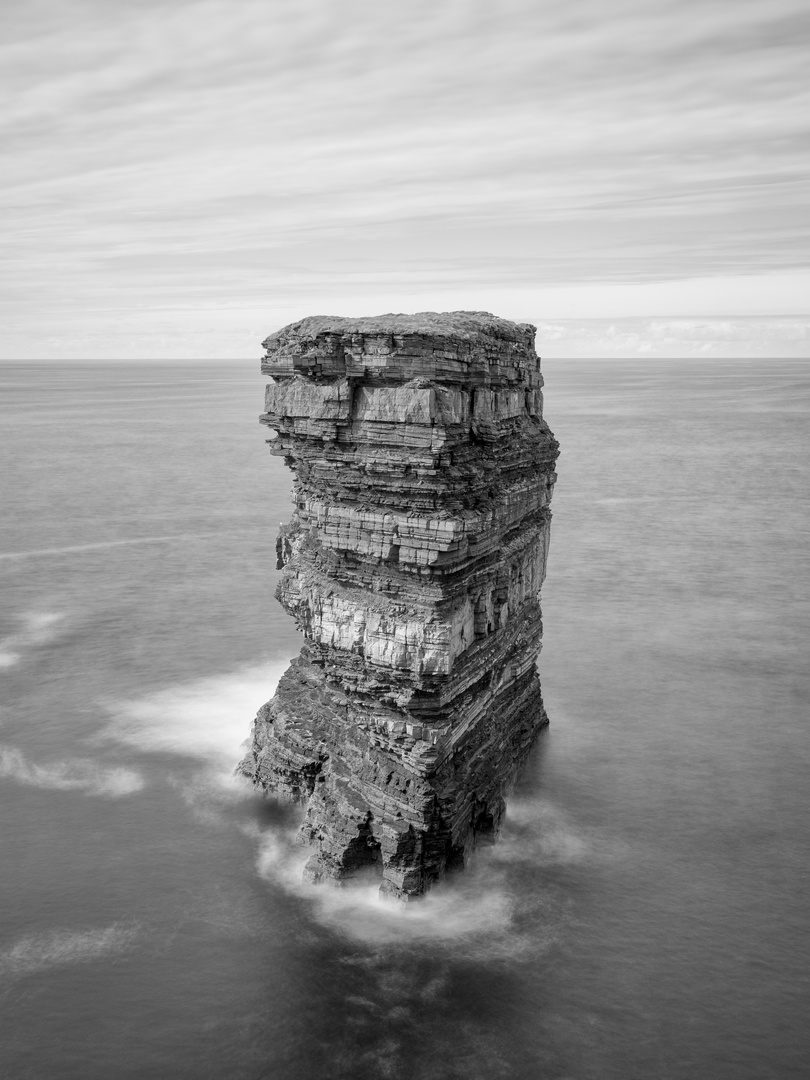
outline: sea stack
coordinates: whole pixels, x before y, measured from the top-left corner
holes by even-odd
[[[279,601],[295,619],[306,643],[255,720],[252,750],[239,767],[261,787],[305,804],[302,838],[314,848],[304,874],[309,880],[339,883],[365,874],[379,880],[381,892],[405,900],[420,896],[450,868],[462,866],[477,843],[495,838],[505,810],[504,796],[547,720],[536,665],[542,634],[540,596],[549,546],[550,508],[558,446],[542,416],[542,378],[531,325],[513,323],[483,312],[457,312],[358,318],[310,317],[268,336],[262,370],[271,377],[261,422],[270,428],[269,446],[293,471],[294,514],[278,536]]]

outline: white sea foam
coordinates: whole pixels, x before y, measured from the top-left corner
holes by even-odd
[[[235,803],[255,797],[255,790],[247,779],[235,774],[236,765],[246,751],[252,720],[261,705],[271,697],[287,664],[286,660],[250,666],[228,673],[167,687],[138,699],[105,703],[112,718],[100,738],[131,747],[143,753],[169,755],[196,761],[199,768],[168,776],[168,782],[176,788],[194,816],[206,825],[219,827],[227,823],[225,811]]]
[[[476,892],[467,885],[463,887],[440,886],[416,903],[402,904],[381,898],[376,884],[365,887],[333,888],[319,886],[313,896],[316,915],[320,922],[343,934],[369,944],[401,943],[408,944],[421,941],[446,942],[484,937],[490,942],[512,926],[514,911],[514,900],[499,882],[480,882]]]
[[[60,929],[47,931],[27,936],[0,950],[0,976],[16,976],[30,974],[59,965],[86,962],[124,951],[132,945],[139,933],[138,925],[115,923],[106,927],[80,931]]]
[[[532,866],[545,868],[586,864],[595,866],[627,857],[629,850],[627,843],[609,824],[588,824],[575,820],[563,807],[543,795],[508,798],[506,821],[498,842],[492,849],[491,858],[495,866],[523,862]]]
[[[556,865],[578,863],[588,859],[592,852],[592,844],[586,832],[570,820],[561,809],[548,800],[541,798],[512,798],[507,801],[507,813],[506,824],[497,843],[492,850],[492,858],[497,862],[510,862],[517,859],[530,860],[536,865]]]
[[[78,790],[90,796],[117,798],[132,794],[146,786],[143,777],[134,770],[121,767],[111,767],[86,759],[74,759],[43,765],[30,762],[19,749],[11,746],[0,746],[0,777],[11,779],[23,785],[54,790]]]
[[[545,815],[549,827],[545,840],[532,840],[530,818],[538,813],[537,805],[526,803],[522,812],[516,803],[515,828],[523,833],[498,848],[484,850],[467,873],[438,887],[418,903],[402,904],[379,897],[378,883],[337,887],[304,884],[301,873],[313,849],[299,844],[297,828],[241,821],[238,827],[257,844],[256,867],[260,876],[271,885],[308,902],[317,921],[340,934],[371,945],[467,941],[471,948],[484,940],[490,953],[501,945],[511,951],[522,946],[513,927],[515,904],[507,879],[508,863],[539,857],[548,861],[585,857],[585,848],[570,828],[547,809]],[[236,800],[254,797],[254,788],[233,773],[256,709],[272,695],[287,661],[258,665],[161,690],[139,699],[108,703],[111,720],[104,737],[149,753],[173,755],[197,760],[203,767],[171,778],[196,816],[208,824],[220,826],[234,820],[221,812]]]
[[[328,884],[310,885],[302,881],[302,870],[313,849],[298,844],[296,833],[275,827],[262,830],[255,827],[251,830],[258,842],[257,869],[264,880],[310,903],[318,921],[345,936],[373,945],[432,941],[437,942],[484,936],[490,940],[510,928],[513,914],[513,901],[504,885],[502,873],[479,872],[465,880],[439,887],[417,902],[405,904],[380,897],[378,883],[332,886]]]
[[[61,613],[31,611],[23,613],[18,617],[23,625],[19,631],[0,639],[0,668],[13,666],[21,660],[27,650],[48,643],[56,635],[56,625],[63,617]]]
[[[112,718],[102,737],[148,753],[169,754],[203,761],[225,783],[232,775],[242,747],[250,732],[250,724],[260,706],[271,697],[288,661],[276,661],[243,668],[233,672],[171,686],[134,700],[106,702],[105,706]]]
[[[227,813],[235,804],[257,799],[257,792],[249,779],[235,772],[238,754],[230,760],[228,769],[205,765],[192,773],[170,774],[167,779],[168,784],[176,789],[182,800],[196,819],[208,827],[231,827],[232,820]]]
[[[312,886],[302,881],[302,870],[313,849],[300,846],[296,830],[252,827],[258,845],[257,870],[265,881],[308,902],[317,921],[338,933],[369,946],[407,946],[425,941],[443,949],[463,942],[466,955],[489,959],[541,954],[553,944],[565,919],[556,909],[554,897],[542,888],[542,869],[529,889],[524,876],[538,868],[594,862],[622,854],[618,847],[598,829],[584,828],[547,798],[515,797],[509,799],[505,826],[497,843],[478,849],[464,873],[452,875],[417,902],[403,904],[380,897],[378,883]],[[522,928],[526,916],[533,912],[528,938]]]

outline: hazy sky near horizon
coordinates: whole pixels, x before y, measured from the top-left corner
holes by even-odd
[[[808,151],[810,144],[810,13],[804,0],[546,0],[363,2],[352,0],[8,0],[0,12],[0,64],[8,96],[2,116],[4,232],[0,286],[16,340],[98,327],[98,333],[137,335],[157,326],[169,337],[191,327],[267,326],[315,311],[341,313],[429,307],[484,307],[523,318],[677,314],[757,315],[810,314]]]

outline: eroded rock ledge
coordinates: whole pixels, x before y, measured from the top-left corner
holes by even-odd
[[[536,666],[542,631],[539,597],[548,553],[551,497],[558,446],[542,416],[542,375],[533,343],[535,328],[474,311],[355,318],[307,318],[268,337],[262,371],[271,376],[262,423],[270,427],[270,447],[293,470],[295,511],[277,542],[282,577],[276,596],[295,619],[307,642],[255,720],[252,752],[239,767],[259,785],[305,804],[304,839],[314,847],[305,872],[311,880],[343,880],[366,872],[380,877],[382,891],[406,900],[421,894],[450,867],[462,865],[477,841],[495,836],[504,812],[504,795],[546,721]]]

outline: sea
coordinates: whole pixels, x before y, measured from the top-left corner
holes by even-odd
[[[266,449],[258,422],[264,390],[257,362],[1,364],[0,581],[0,1077],[10,1080],[783,1080],[810,1076],[810,565],[810,363],[802,360],[545,360],[547,419],[561,443],[539,665],[550,722],[511,797],[501,840],[418,905],[383,904],[372,891],[302,885],[297,808],[268,801],[233,773],[254,718],[301,641],[275,599],[275,530],[290,517],[290,473]]]

